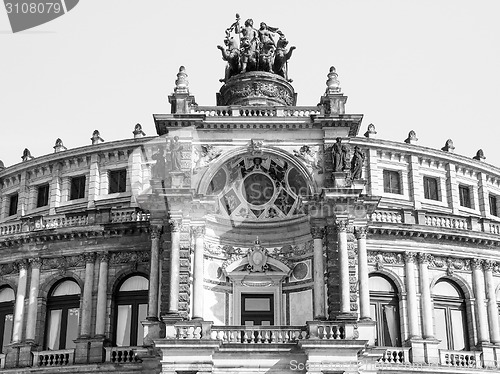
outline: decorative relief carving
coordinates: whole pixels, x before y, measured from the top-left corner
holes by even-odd
[[[392,265],[398,264],[404,264],[403,257],[404,257],[402,253],[381,252],[377,251],[368,251],[368,263],[372,263],[375,264],[377,270],[382,270],[387,263]]]
[[[205,144],[198,147],[193,147],[192,167],[195,174],[200,170],[205,167],[210,166],[208,165],[222,154],[222,150],[214,147],[215,146]]]
[[[191,227],[191,231],[195,239],[196,238],[200,238],[204,236],[205,232],[205,227],[203,226],[193,226],[195,227]]]
[[[496,264],[497,263],[491,260],[485,260],[483,263],[483,267],[485,271],[492,271],[494,267]]]
[[[416,253],[414,252],[405,251],[403,256],[404,258],[404,262],[407,263],[415,263],[416,261]]]
[[[111,264],[118,264],[143,262],[148,263],[150,259],[150,253],[146,251],[131,251],[129,252],[115,252],[111,254],[110,261]]]
[[[470,261],[471,268],[474,270],[481,269],[483,265],[484,260],[476,258],[472,258]]]
[[[302,145],[297,152],[297,150],[293,150],[294,156],[302,160],[307,169],[312,173],[314,171],[318,171],[318,174],[323,174],[322,159],[323,161],[323,153],[318,146],[314,146]]]
[[[423,253],[418,253],[417,255],[417,259],[419,263],[424,264],[428,264],[432,262],[433,258],[433,256],[429,254]]]
[[[181,228],[181,221],[176,219],[172,219],[168,221],[170,222],[169,223],[171,232],[179,232]]]
[[[17,270],[15,264],[13,263],[9,263],[7,264],[1,264],[0,267],[0,275],[7,275],[12,273]]]

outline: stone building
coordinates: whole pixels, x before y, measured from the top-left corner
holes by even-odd
[[[154,115],[157,136],[147,136],[138,124],[131,139],[106,143],[96,129],[88,146],[68,150],[58,138],[53,153],[34,158],[26,148],[21,163],[6,168],[0,161],[0,362],[3,373],[85,373],[277,373],[476,372],[497,370],[500,341],[499,317],[500,169],[485,163],[482,150],[473,159],[455,154],[451,139],[439,150],[419,146],[414,130],[403,143],[377,139],[375,125],[361,131],[362,114],[346,114],[346,101],[335,68],[329,70],[326,89],[316,106],[296,106],[296,95],[286,73],[286,62],[292,55],[283,34],[273,28],[241,28],[238,21],[227,30],[226,48],[220,47],[228,64],[216,106],[199,106],[189,91],[186,70],[181,66],[170,101],[172,113]],[[232,48],[234,31],[243,35],[241,49]],[[251,57],[252,42],[259,46],[260,59]],[[258,43],[248,37],[257,30]]]

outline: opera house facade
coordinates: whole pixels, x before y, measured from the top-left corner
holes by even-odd
[[[13,373],[313,373],[500,372],[500,336],[498,303],[500,298],[500,169],[485,162],[481,149],[473,158],[454,153],[453,141],[444,139],[442,150],[420,146],[414,130],[401,142],[379,139],[374,125],[362,126],[362,114],[349,114],[335,67],[329,70],[325,89],[318,86],[319,105],[300,106],[286,69],[293,50],[280,30],[261,24],[257,31],[248,20],[241,26],[238,19],[226,32],[225,46],[220,48],[228,67],[214,106],[199,106],[190,91],[185,67],[180,67],[170,99],[170,114],[154,114],[155,136],[147,136],[137,124],[130,139],[105,143],[97,129],[86,147],[66,149],[59,138],[48,155],[33,157],[26,148],[19,164],[0,168],[0,372]]]

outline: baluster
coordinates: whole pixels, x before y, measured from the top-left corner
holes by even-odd
[[[256,335],[257,335],[256,337],[256,341],[254,342],[258,343],[261,343],[262,341],[262,334],[261,330],[257,330]]]
[[[246,343],[250,343],[251,341],[250,342],[249,332],[246,328],[244,331],[244,335],[243,342]]]

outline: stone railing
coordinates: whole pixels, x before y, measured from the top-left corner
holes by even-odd
[[[235,116],[250,117],[281,117],[285,116],[296,117],[308,117],[312,115],[320,115],[321,112],[317,106],[292,106],[282,107],[278,106],[274,107],[258,108],[254,106],[199,106],[192,110],[192,114],[202,114],[208,117],[223,117],[230,116],[237,117]]]
[[[0,354],[0,369],[6,368],[5,367],[5,354]]]
[[[225,343],[240,343],[244,344],[261,343],[287,343],[294,342],[305,339],[330,340],[351,339],[356,339],[357,334],[354,324],[333,322],[329,321],[308,321],[305,326],[213,326],[211,322],[199,321],[183,321],[175,324],[170,334],[167,333],[167,338],[180,340],[183,339],[202,339],[219,340]]]
[[[398,348],[392,347],[388,347],[384,352],[382,357],[378,361],[379,363],[388,364],[402,364],[410,362],[410,357],[409,353],[410,351],[410,347],[404,347]]]
[[[65,215],[47,216],[39,219],[35,219],[34,224],[34,230],[51,229],[66,227],[84,226],[88,224],[88,217],[86,213],[83,213],[78,215]]]
[[[0,224],[0,236],[7,235],[11,235],[19,233],[23,232],[22,231],[22,222],[20,221],[11,221],[11,222]]]
[[[464,230],[468,229],[468,223],[466,218],[451,217],[445,216],[430,215],[426,214],[425,217],[425,224],[429,226],[441,227],[448,228]]]
[[[33,352],[33,366],[45,367],[50,366],[50,367],[57,366],[66,366],[74,364],[74,349],[69,349],[67,350],[57,350],[41,351],[37,351]]]
[[[446,366],[458,367],[475,368],[482,368],[483,366],[481,360],[481,351],[458,351],[444,350],[440,350],[439,357],[440,355],[440,364]]]
[[[403,216],[401,212],[399,211],[385,211],[380,210],[382,211],[375,211],[370,217],[372,222],[402,223],[403,221]]]
[[[145,213],[141,211],[134,208],[130,208],[126,209],[111,210],[111,216],[110,221],[111,223],[128,222],[134,222],[149,221],[150,215],[149,213]]]
[[[106,353],[105,358],[105,362],[110,363],[118,364],[119,363],[131,363],[140,362],[140,360],[137,356],[135,351],[141,347],[105,347],[105,351]]]
[[[299,340],[305,339],[307,336],[307,332],[304,326],[214,326],[211,330],[211,336],[213,340],[220,340],[224,343],[240,343],[244,344],[261,343],[293,343]]]
[[[499,235],[500,233],[500,224],[493,223],[489,223],[488,225],[490,233]]]

